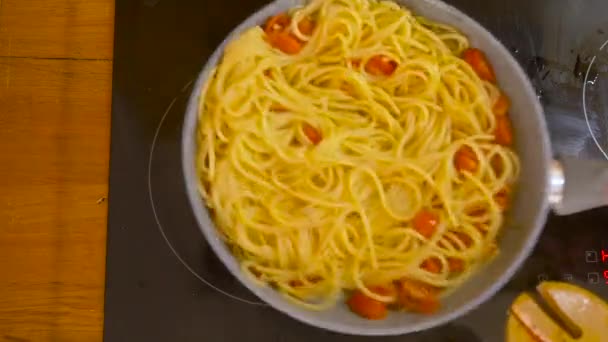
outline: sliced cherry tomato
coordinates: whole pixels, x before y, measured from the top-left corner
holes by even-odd
[[[439,217],[435,213],[428,210],[422,210],[417,213],[412,222],[413,227],[416,231],[422,235],[427,238],[431,238],[434,234],[437,226],[439,222]]]
[[[434,273],[440,273],[441,271],[441,263],[439,259],[434,257],[425,260],[422,264],[422,268],[429,272]]]
[[[495,140],[498,144],[505,146],[509,146],[513,143],[512,129],[510,120],[508,116],[496,116],[496,128],[494,132]]]
[[[451,257],[449,258],[448,259],[448,264],[450,272],[452,272],[456,273],[464,271],[465,265],[464,261],[461,259]]]
[[[388,76],[392,75],[395,71],[398,65],[396,61],[392,60],[388,57],[383,55],[376,55],[369,59],[365,66],[366,72],[372,75],[377,76]]]
[[[291,18],[288,14],[284,13],[280,13],[276,15],[269,18],[264,25],[264,31],[269,34],[276,32],[283,31],[289,26],[291,22]]]
[[[479,164],[477,157],[474,151],[468,146],[464,145],[456,152],[454,161],[456,169],[460,172],[467,171],[471,173],[476,172]]]
[[[317,145],[322,141],[322,134],[315,128],[309,124],[308,123],[304,123],[302,127],[303,131],[303,132],[312,144]]]
[[[507,186],[494,195],[494,198],[498,205],[502,210],[504,210],[508,209],[510,197],[510,187]]]
[[[492,167],[492,168],[496,174],[500,174],[503,172],[504,168],[504,166],[502,158],[498,155],[495,155],[491,158],[490,163]]]
[[[273,32],[268,35],[268,40],[271,45],[276,48],[287,54],[293,55],[299,53],[303,47],[303,45],[296,37],[291,34],[287,32]]]
[[[462,232],[451,232],[456,235],[457,239],[464,244],[466,248],[470,248],[472,246],[473,242],[472,238],[466,234]]]
[[[503,93],[501,91],[500,95],[494,104],[492,109],[494,114],[497,116],[506,116],[510,108],[510,101],[507,96]]]
[[[347,304],[352,311],[362,317],[372,320],[377,320],[384,319],[387,315],[387,309],[386,304],[382,302],[369,297],[359,290],[355,290],[350,297],[347,302]]]
[[[404,309],[419,313],[430,314],[434,313],[439,309],[440,305],[438,298],[438,290],[431,286],[418,281],[404,278],[397,282],[397,288],[399,295],[399,303]]]
[[[481,233],[481,235],[485,237],[487,235],[488,231],[489,228],[487,223],[478,223],[474,224],[475,229]]]
[[[494,83],[496,82],[496,77],[493,69],[491,65],[487,59],[483,51],[475,48],[469,48],[463,52],[463,58],[473,69],[480,78],[487,81]]]

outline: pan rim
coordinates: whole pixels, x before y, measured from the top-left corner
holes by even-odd
[[[425,321],[391,328],[383,327],[357,326],[324,320],[305,317],[294,310],[277,298],[265,295],[263,289],[250,281],[241,270],[238,262],[220,238],[208,214],[208,210],[198,190],[198,180],[195,161],[199,98],[202,87],[219,61],[227,43],[245,29],[251,27],[258,17],[265,17],[265,13],[272,13],[274,7],[299,4],[300,0],[275,0],[252,14],[231,31],[206,62],[191,93],[182,128],[182,169],[186,186],[187,195],[198,225],[212,249],[232,274],[247,288],[259,298],[276,309],[297,320],[320,328],[351,335],[376,336],[398,335],[422,331],[445,324],[462,316],[476,308],[493,296],[509,281],[531,253],[543,229],[549,210],[548,192],[549,166],[552,159],[547,127],[540,102],[536,98],[532,111],[540,115],[538,137],[543,156],[537,156],[542,159],[545,167],[542,200],[524,244],[504,271],[491,286],[486,286],[471,300],[449,312],[435,314]],[[524,91],[528,94],[535,94],[532,84],[519,64],[505,47],[488,31],[479,23],[454,7],[438,0],[414,0],[423,3],[467,21],[478,36],[486,36],[496,50],[505,57],[509,70],[522,76]],[[403,7],[403,1],[394,1]]]

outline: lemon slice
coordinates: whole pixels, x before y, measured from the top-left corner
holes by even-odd
[[[608,342],[608,304],[592,293],[575,285],[557,282],[543,282],[536,288],[546,305],[546,310],[530,295],[526,293],[519,296],[512,304],[507,323],[507,342],[515,342],[541,341],[546,342]]]
[[[528,294],[524,293],[518,297],[512,305],[507,327],[507,341],[512,342],[540,341],[545,342],[557,342],[576,341],[568,333],[567,331],[549,317],[532,297]]]
[[[579,340],[588,341],[608,341],[608,304],[594,294],[580,287],[566,283],[554,282],[546,282],[539,285],[537,290],[548,305],[562,320],[570,331],[579,331],[581,336]]]

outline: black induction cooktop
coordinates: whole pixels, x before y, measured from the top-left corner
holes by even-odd
[[[299,341],[373,341],[378,338],[339,335],[302,324],[264,305],[229,274],[208,247],[195,221],[185,194],[180,158],[180,133],[187,100],[194,80],[208,57],[231,29],[264,4],[265,0],[116,0],[111,156],[104,336],[105,341]],[[604,0],[449,0],[452,4],[475,18],[497,36],[511,51],[528,73],[545,108],[555,154],[604,159],[608,150],[608,2]],[[604,208],[566,217],[550,217],[537,248],[521,270],[503,290],[489,301],[464,317],[445,326],[417,334],[384,338],[383,341],[502,341],[507,308],[516,295],[547,279],[557,279],[582,285],[608,300],[608,263],[602,263],[602,250],[608,254],[608,209]]]

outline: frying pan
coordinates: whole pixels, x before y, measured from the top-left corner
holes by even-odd
[[[246,29],[264,22],[267,17],[301,4],[299,0],[276,0],[249,17],[230,34],[211,56],[199,76],[190,98],[182,132],[182,161],[188,196],[199,226],[211,247],[232,274],[257,296],[276,309],[296,319],[314,326],[338,332],[359,335],[391,335],[404,334],[427,329],[444,324],[465,314],[487,300],[504,286],[531,252],[542,230],[551,205],[558,214],[567,214],[606,204],[608,199],[601,184],[608,184],[608,168],[601,162],[566,159],[559,161],[553,161],[543,109],[526,75],[507,49],[482,26],[455,8],[436,0],[400,0],[396,1],[418,14],[455,27],[468,36],[472,45],[485,51],[495,69],[501,88],[510,96],[512,103],[511,115],[516,142],[515,148],[521,160],[522,166],[520,182],[499,241],[501,253],[469,280],[442,301],[442,309],[433,315],[420,315],[403,312],[393,312],[383,321],[371,321],[361,318],[349,311],[346,305],[339,303],[332,309],[320,312],[308,310],[294,305],[273,289],[255,285],[240,269],[239,264],[217,232],[208,210],[198,191],[198,182],[195,163],[197,149],[196,142],[198,119],[198,105],[201,88],[220,59],[227,42]]]

